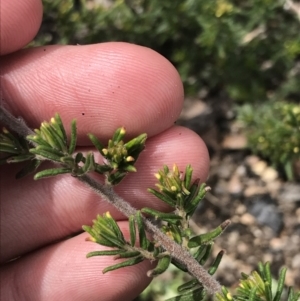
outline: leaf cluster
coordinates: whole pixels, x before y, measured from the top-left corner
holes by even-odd
[[[92,227],[86,226],[82,228],[92,236],[89,240],[105,246],[109,246],[115,249],[111,251],[97,251],[88,254],[86,257],[108,255],[117,255],[115,259],[126,258],[131,258],[106,268],[104,272],[136,264],[146,259],[153,261],[157,260],[156,268],[147,272],[148,277],[154,277],[165,272],[171,263],[184,272],[189,272],[184,263],[173,258],[171,253],[162,248],[159,241],[149,239],[146,234],[144,220],[142,213],[153,217],[160,226],[161,230],[176,243],[189,250],[198,263],[203,266],[209,260],[211,253],[214,239],[223,232],[230,222],[226,221],[214,230],[200,235],[194,236],[189,226],[189,219],[199,204],[203,199],[208,188],[205,184],[200,184],[198,180],[192,181],[192,176],[193,170],[189,164],[186,168],[185,174],[179,171],[178,167],[174,165],[172,171],[166,166],[155,175],[159,182],[156,186],[158,187],[159,191],[152,189],[147,190],[174,209],[171,213],[166,213],[160,212],[151,208],[144,208],[138,211],[136,215],[129,218],[130,242],[125,241],[120,229],[117,224],[107,212],[103,217],[98,216]],[[197,279],[194,278],[186,283],[178,287],[179,296],[172,300],[200,300],[206,296],[206,292],[203,286]],[[208,270],[209,275],[213,275],[216,271],[221,261],[224,251],[220,251]],[[138,236],[139,246],[135,246],[137,234]]]
[[[40,129],[35,129],[35,134],[26,136],[26,139],[22,138],[18,139],[5,128],[0,136],[0,151],[5,153],[5,157],[1,159],[1,163],[15,163],[23,161],[30,161],[17,175],[18,178],[36,171],[40,164],[44,161],[49,160],[60,166],[43,170],[35,174],[34,179],[39,179],[66,173],[79,177],[93,171],[106,176],[106,181],[112,185],[119,183],[127,173],[136,171],[134,165],[140,153],[143,149],[147,136],[146,134],[142,134],[126,143],[123,141],[126,132],[125,128],[121,128],[117,129],[106,147],[103,146],[98,138],[92,134],[88,134],[88,136],[95,147],[103,158],[103,164],[97,163],[93,151],[86,154],[79,152],[75,153],[77,134],[76,120],[71,121],[71,133],[69,141],[67,137],[66,132],[59,114],[55,114],[55,117],[51,118],[50,122],[45,121],[41,124]]]
[[[239,119],[242,123],[248,139],[248,144],[251,150],[269,160],[276,167],[284,168],[287,177],[291,180],[295,179],[298,176],[294,173],[293,166],[298,161],[300,161],[300,109],[299,104],[280,102],[270,102],[260,106],[256,106],[246,105],[241,108],[239,114]]]
[[[249,275],[242,273],[242,278],[240,281],[239,286],[236,290],[236,294],[232,296],[227,289],[223,286],[222,293],[216,293],[216,301],[284,301],[282,300],[291,301],[299,301],[300,297],[300,292],[296,292],[290,287],[286,292],[284,289],[284,284],[287,268],[282,268],[280,272],[278,283],[276,288],[274,287],[271,274],[270,268],[270,264],[268,262],[264,264],[259,263],[258,267],[258,271],[254,271]]]

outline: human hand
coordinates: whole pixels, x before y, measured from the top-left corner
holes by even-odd
[[[31,40],[37,31],[42,17],[42,8],[40,0],[1,0],[1,55],[8,54],[0,58],[2,99],[12,114],[23,117],[30,127],[38,127],[43,120],[47,120],[58,112],[67,128],[73,118],[77,119],[79,148],[93,148],[85,135],[91,131],[103,141],[109,138],[117,127],[125,126],[129,137],[146,132],[149,138],[137,164],[138,173],[128,175],[115,190],[138,209],[150,205],[159,210],[166,209],[164,204],[147,193],[146,188],[153,187],[155,180],[153,174],[165,164],[172,166],[175,162],[183,171],[187,163],[193,165],[195,177],[205,180],[208,173],[208,153],[201,139],[190,130],[173,125],[181,110],[184,95],[179,75],[168,61],[150,49],[125,43],[107,43],[83,46],[48,46],[22,50],[18,50]],[[124,231],[128,234],[128,224],[122,215],[75,179],[69,176],[60,176],[34,182],[31,175],[19,180],[13,179],[20,166],[9,165],[0,167],[1,187],[1,300],[38,300],[73,300],[133,300],[151,281],[146,275],[147,270],[152,269],[151,263],[146,262],[102,275],[102,269],[114,263],[111,257],[85,258],[87,252],[103,249],[100,245],[86,242],[87,233],[81,233],[81,225],[88,224],[98,215],[109,210]]]

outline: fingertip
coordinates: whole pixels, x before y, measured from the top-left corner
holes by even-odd
[[[2,83],[4,99],[12,106],[14,115],[22,115],[25,119],[30,121],[30,126],[37,126],[42,120],[49,120],[57,111],[61,115],[63,122],[68,125],[74,117],[78,123],[78,143],[85,146],[88,141],[85,136],[86,132],[91,132],[105,140],[109,139],[115,129],[121,126],[126,126],[128,135],[133,136],[145,131],[150,137],[171,127],[181,112],[184,96],[183,86],[178,72],[168,60],[156,52],[148,48],[128,43],[112,42],[99,44],[80,46],[51,46],[25,50],[9,56],[2,69],[5,73]]]
[[[43,12],[42,3],[40,0],[11,0],[9,1],[1,1],[1,7],[0,11],[1,21],[0,52],[0,55],[4,55],[18,50],[23,47],[31,41],[37,33],[41,23],[42,19]]]

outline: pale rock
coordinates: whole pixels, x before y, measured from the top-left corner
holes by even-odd
[[[261,174],[261,177],[264,182],[269,183],[275,181],[278,177],[278,173],[275,169],[271,167],[266,167],[268,168],[265,168]]]
[[[281,202],[295,202],[300,201],[300,184],[298,183],[285,183],[281,192],[278,198],[280,201]]]
[[[251,166],[251,169],[253,173],[259,176],[261,176],[266,169],[267,167],[267,163],[265,161],[261,160],[257,162]]]
[[[243,186],[241,182],[240,178],[235,172],[228,183],[228,192],[233,195],[237,195],[241,194],[242,190],[243,190]]]
[[[291,265],[293,269],[295,269],[299,271],[300,269],[300,254],[297,254],[292,260],[292,261]]]
[[[270,247],[275,251],[280,251],[284,248],[285,244],[285,241],[284,240],[280,238],[275,237],[270,240]]]
[[[246,164],[251,168],[251,167],[259,161],[260,161],[259,157],[254,155],[249,155],[251,156],[247,156],[245,159]]]
[[[230,134],[225,137],[222,143],[222,147],[225,149],[237,150],[241,149],[245,149],[247,145],[247,141],[246,137],[242,134]]]
[[[247,197],[247,198],[255,195],[264,194],[268,193],[268,189],[266,187],[256,186],[252,185],[254,186],[251,186],[247,187],[244,191],[244,196]]]
[[[255,217],[254,217],[250,214],[248,213],[243,214],[240,218],[240,222],[245,225],[250,225],[254,224],[256,220],[255,221]]]

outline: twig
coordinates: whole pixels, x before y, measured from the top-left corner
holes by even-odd
[[[221,291],[221,286],[194,258],[190,253],[163,233],[153,224],[144,217],[144,223],[148,232],[153,235],[155,241],[159,242],[164,249],[170,253],[172,257],[187,267],[188,271],[192,275],[211,293],[216,293]],[[87,175],[76,177],[82,182],[88,186],[105,200],[111,204],[128,217],[137,213],[137,210],[122,198],[116,194],[112,188],[112,186],[104,185],[96,181]],[[31,129],[29,129],[24,121],[20,118],[16,118],[1,106],[0,109],[0,121],[10,128],[12,130],[25,137],[28,135],[34,133]]]

